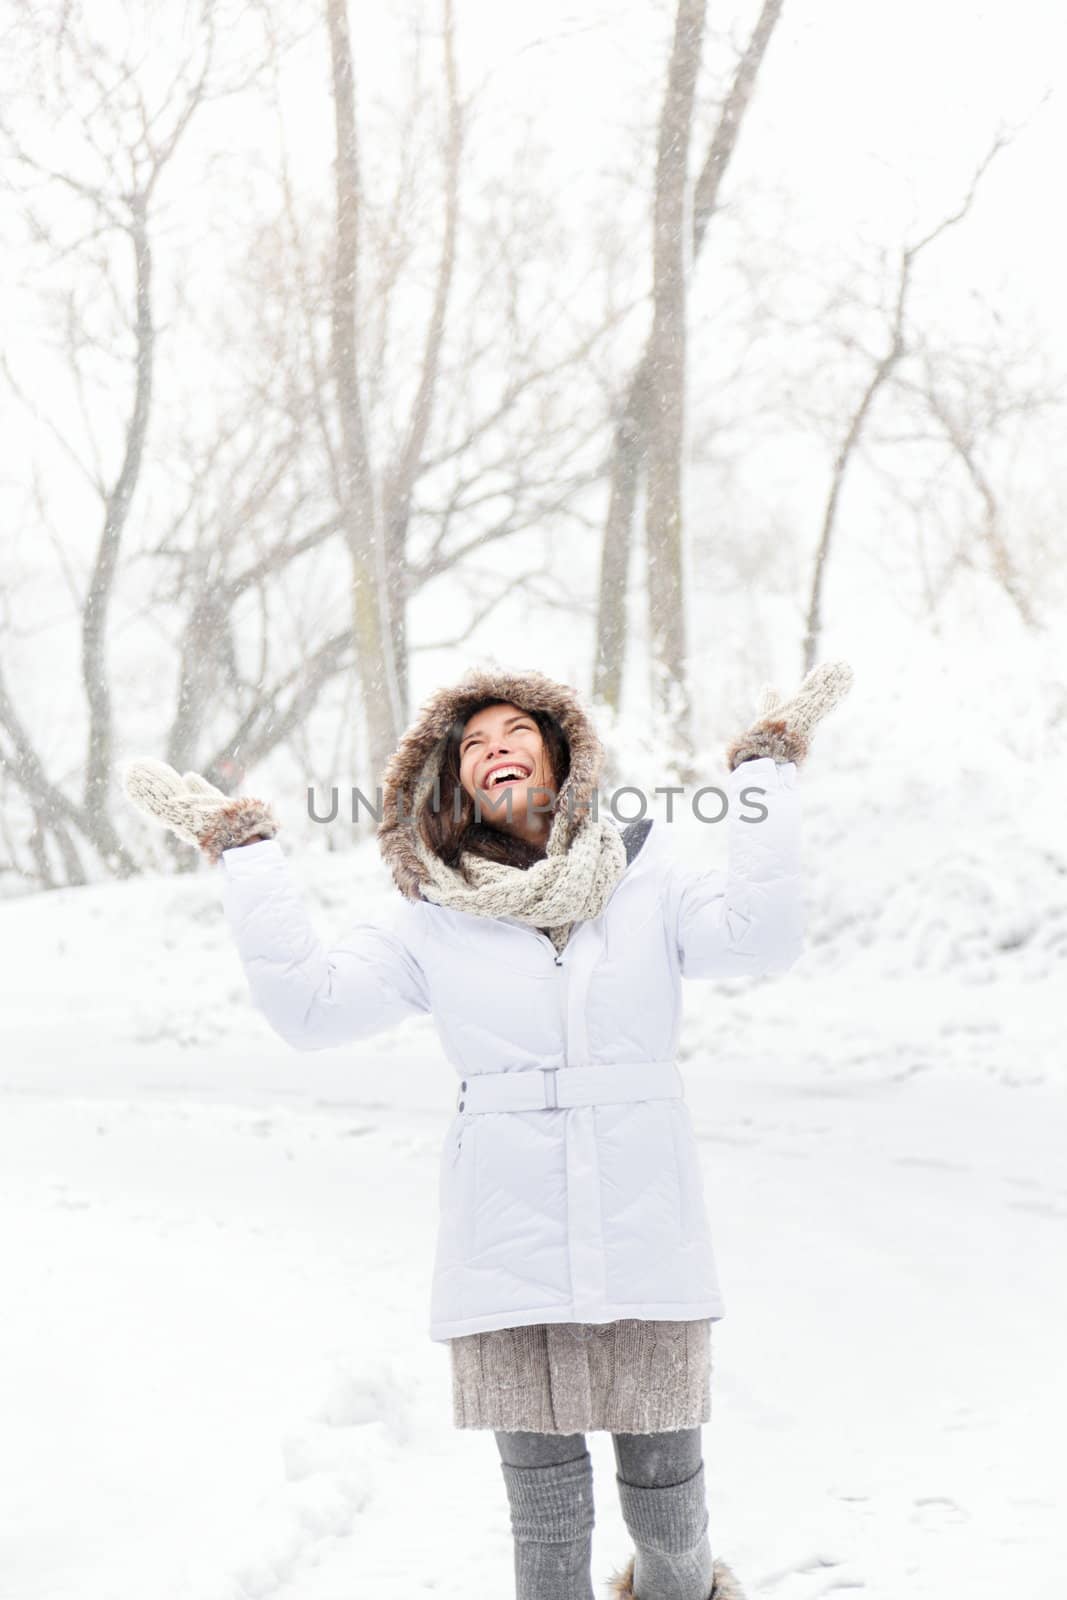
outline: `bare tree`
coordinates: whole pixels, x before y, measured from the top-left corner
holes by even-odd
[[[830,484],[814,561],[802,651],[802,671],[806,673],[815,663],[819,649],[822,620],[822,602],[842,490],[849,467],[856,455],[875,402],[910,348],[907,325],[908,304],[916,262],[939,237],[962,221],[970,211],[983,178],[999,152],[1010,140],[1002,131],[996,137],[975,172],[965,196],[957,209],[901,251],[894,299],[885,349],[879,357],[869,357],[870,371],[857,402],[849,418],[833,461]]]
[[[609,503],[603,534],[599,586],[593,696],[617,710],[621,707],[625,645],[625,602],[634,520],[650,426],[654,372],[651,337],[617,407],[609,475]],[[783,0],[766,0],[738,64],[695,184],[691,218],[693,262],[699,258],[754,91],[760,68],[782,10]]]
[[[1030,382],[1009,372],[995,351],[987,350],[966,362],[922,348],[915,352],[921,375],[914,381],[898,373],[897,383],[925,406],[957,460],[978,503],[978,546],[985,554],[989,570],[1015,608],[1025,626],[1034,630],[1041,626],[1037,598],[1013,549],[1003,497],[988,457],[996,449],[1008,424],[1021,419],[1031,423],[1040,413],[1067,403],[1062,383]],[[962,565],[968,556],[958,550],[957,561]]]
[[[128,247],[133,269],[133,307],[127,325],[131,335],[128,370],[132,390],[118,473],[110,477],[97,465],[87,466],[60,435],[60,441],[100,501],[101,519],[89,583],[81,598],[81,672],[88,722],[83,787],[79,801],[70,800],[49,779],[9,688],[0,685],[0,754],[32,807],[41,836],[37,860],[47,882],[45,841],[50,834],[62,857],[68,881],[84,882],[85,870],[74,838],[78,834],[113,872],[126,876],[136,866],[115,831],[107,806],[115,740],[107,655],[108,622],[123,541],[141,474],[152,407],[156,338],[153,310],[152,204],[161,179],[207,92],[216,38],[210,14],[206,14],[192,50],[179,63],[158,107],[151,110],[137,78],[132,49],[116,59],[100,41],[91,39],[70,6],[53,19],[54,104],[65,115],[65,78],[72,71],[92,93],[92,106],[81,112],[85,151],[96,171],[92,178],[56,168],[35,155],[6,118],[0,122],[0,136],[16,164],[38,188],[64,189],[87,216],[87,240],[121,239]],[[80,393],[86,381],[83,365],[93,340],[72,304],[66,327],[67,357]],[[33,216],[37,237],[54,257],[70,248],[41,216]],[[8,381],[22,393],[8,368]]]
[[[893,373],[879,429],[870,428],[865,463],[868,472],[883,483],[891,498],[904,506],[915,532],[915,556],[928,623],[936,625],[941,608],[958,579],[965,573],[985,573],[999,585],[1027,629],[1042,629],[1056,604],[1064,543],[1049,531],[1053,524],[1034,513],[1028,482],[1028,458],[1042,460],[1049,446],[1042,422],[1067,405],[1067,387],[1037,329],[1024,342],[1006,324],[997,306],[989,305],[984,329],[967,341],[947,338],[943,328],[912,330],[907,357]],[[1047,472],[1039,478],[1043,491],[1049,488]],[[1021,485],[1015,478],[1015,468],[1021,466]]]
[[[158,673],[130,684],[129,714],[162,719],[165,758],[180,770],[193,765],[227,790],[279,746],[299,747],[308,718],[329,687],[358,673],[364,700],[383,721],[368,768],[389,744],[375,648],[392,645],[400,715],[406,714],[408,641],[403,606],[438,583],[467,597],[444,631],[463,644],[500,605],[520,597],[576,615],[579,601],[551,558],[555,538],[596,533],[587,491],[603,478],[603,392],[594,376],[599,352],[634,306],[614,304],[600,320],[573,314],[554,253],[568,250],[549,184],[540,182],[537,139],[523,136],[511,171],[483,187],[471,218],[460,214],[460,166],[473,96],[461,102],[455,79],[452,9],[444,0],[442,161],[417,160],[418,143],[403,139],[394,193],[370,194],[358,158],[350,43],[336,13],[331,64],[340,94],[338,165],[332,211],[302,197],[281,156],[277,215],[233,216],[235,250],[223,296],[186,293],[165,204],[132,157],[159,150],[166,116],[144,106],[134,66],[85,47],[86,19],[71,9],[57,34],[81,142],[108,153],[100,192],[116,216],[93,214],[83,239],[36,237],[52,250],[61,296],[99,266],[103,302],[121,307],[122,274],[100,241],[133,236],[126,196],[140,195],[142,249],[130,298],[132,403],[124,470],[111,483],[100,468],[93,427],[98,370],[83,371],[83,349],[109,361],[118,342],[111,329],[81,332],[74,317],[67,357],[82,407],[87,447],[48,417],[48,405],[12,372],[9,378],[111,512],[90,573],[79,576],[77,544],[58,528],[52,544],[87,636],[82,677],[90,677],[95,747],[93,793],[115,764],[113,699],[114,599],[121,590],[123,628],[133,621],[174,688],[161,705]],[[36,833],[13,828],[14,873],[45,886],[92,876],[88,844],[106,871],[134,870],[129,848],[104,856],[93,842],[94,816],[111,826],[104,801],[89,815],[78,761],[50,773],[33,715],[21,714],[16,677],[0,670],[0,755]],[[153,270],[163,278],[184,352],[227,350],[226,380],[204,405],[186,406],[177,365],[160,367],[158,319],[152,315]],[[431,252],[436,262],[425,333],[412,342],[404,273],[423,269]],[[341,573],[358,575],[371,602],[367,631],[354,629]],[[434,138],[425,86],[414,80],[404,114],[428,144]],[[268,31],[267,71],[279,65],[287,46],[266,3],[255,10]],[[417,348],[405,370],[385,338],[393,321]],[[122,82],[133,110],[113,119],[107,74]],[[64,191],[86,179],[52,161],[48,180]],[[191,91],[179,76],[164,103],[172,119]],[[201,102],[227,91],[202,65]],[[424,227],[428,194],[442,225],[436,242]],[[532,533],[517,559],[500,559],[507,542]],[[370,461],[369,439],[382,439],[382,470]],[[178,868],[196,862],[165,838]],[[35,513],[47,528],[46,485]],[[415,404],[397,403],[405,376]]]
[[[275,266],[249,288],[268,325],[306,330],[298,350],[264,349],[262,387],[241,404],[232,421],[220,418],[202,458],[185,468],[186,497],[154,552],[177,569],[171,581],[156,591],[157,604],[182,613],[180,692],[170,735],[172,765],[192,760],[221,782],[216,762],[249,767],[285,740],[333,677],[359,669],[351,627],[322,618],[327,646],[302,653],[306,685],[297,668],[265,651],[250,672],[242,667],[233,628],[243,605],[271,603],[270,598],[306,562],[325,557],[344,528],[338,487],[342,480],[329,362],[320,360],[314,328],[330,292],[314,277],[315,229],[293,213],[287,253],[271,238],[255,253]],[[551,301],[508,349],[498,325],[523,288],[532,256],[531,239],[512,220],[511,208],[530,204],[517,185],[504,196],[507,208],[491,226],[471,224],[469,249],[480,273],[452,303],[452,361],[435,358],[435,386],[444,397],[416,455],[407,455],[408,428],[400,429],[388,460],[408,462],[410,503],[395,521],[388,576],[402,582],[405,601],[435,583],[461,580],[474,606],[456,638],[465,639],[528,580],[547,603],[567,608],[573,597],[546,578],[544,550],[527,555],[503,573],[479,572],[477,562],[517,535],[565,521],[587,536],[593,528],[576,502],[600,474],[601,412],[563,404],[564,396],[629,305],[558,353],[540,330],[553,317]],[[400,288],[391,253],[368,265],[364,327],[380,335]],[[366,383],[370,403],[387,407],[400,383],[387,357],[371,340],[372,365],[382,365],[376,381]],[[241,691],[239,711],[224,727],[217,706],[230,705],[235,687]],[[339,509],[313,521],[308,512],[324,500],[336,499]],[[412,649],[439,647],[412,644],[401,629],[404,684]],[[383,497],[388,505],[400,474],[387,465]],[[276,394],[279,370],[287,367],[292,392]],[[306,497],[293,488],[300,467],[310,478]],[[214,703],[209,743],[204,713]],[[470,403],[495,384],[496,397]],[[195,536],[180,543],[179,533],[193,525]],[[391,220],[399,231],[405,222],[394,210]]]

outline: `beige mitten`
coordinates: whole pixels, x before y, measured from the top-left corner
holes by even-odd
[[[212,862],[217,862],[223,851],[246,842],[255,836],[273,838],[279,826],[268,803],[251,797],[229,797],[194,771],[180,775],[167,764],[149,758],[126,763],[121,771],[122,786],[131,803],[154,820],[164,825],[186,842],[197,845]]]
[[[802,762],[808,754],[810,735],[814,727],[852,687],[853,673],[847,662],[839,661],[821,664],[809,670],[793,699],[783,703],[774,689],[766,685],[762,688],[757,709],[757,721],[726,748],[727,769],[732,770],[743,761],[770,755],[778,762]]]

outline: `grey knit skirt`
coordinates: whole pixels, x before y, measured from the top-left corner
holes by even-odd
[[[500,1329],[450,1339],[454,1423],[456,1427],[566,1434],[593,1431],[652,1433],[696,1426],[710,1421],[711,1319],[680,1321],[627,1319],[605,1324],[548,1323]]]

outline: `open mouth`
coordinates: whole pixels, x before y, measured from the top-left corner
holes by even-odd
[[[484,782],[484,788],[488,790],[510,782],[519,781],[530,776],[532,769],[519,764],[506,764],[492,770]]]

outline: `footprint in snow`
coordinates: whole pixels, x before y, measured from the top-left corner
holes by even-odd
[[[912,1520],[924,1528],[934,1531],[938,1531],[947,1526],[966,1522],[970,1520],[970,1513],[950,1497],[937,1496],[919,1497],[913,1502],[915,1509]]]
[[[814,1553],[789,1564],[772,1571],[756,1584],[757,1589],[761,1592],[775,1588],[798,1576],[824,1571],[843,1565],[841,1561],[824,1553]]]
[[[1067,1216],[1067,1199],[1053,1196],[1046,1200],[1022,1200],[1009,1202],[1009,1208],[1018,1211],[1023,1211],[1056,1220],[1061,1220]]]

